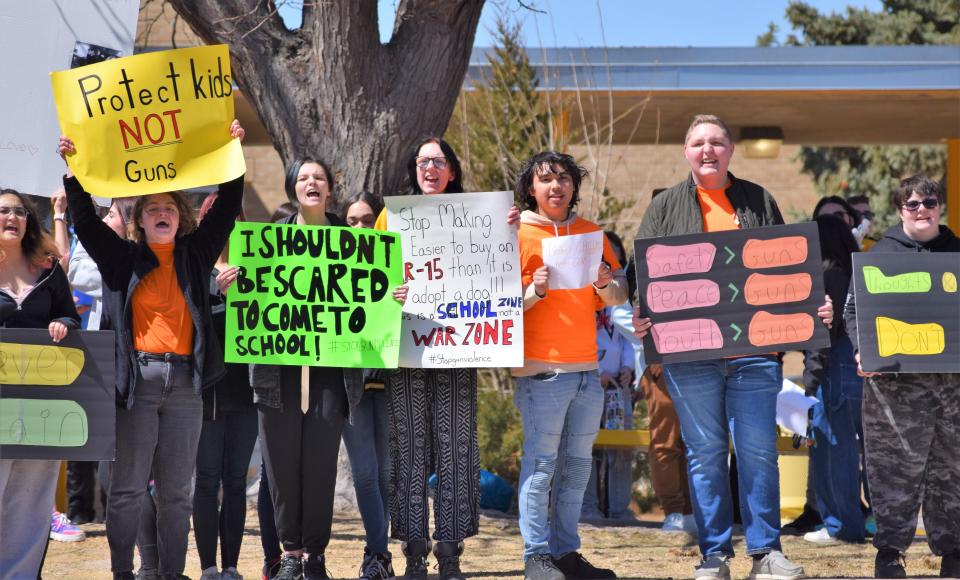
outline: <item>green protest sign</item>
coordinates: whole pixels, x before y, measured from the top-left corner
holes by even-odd
[[[230,237],[230,260],[240,270],[236,284],[228,292],[225,358],[227,362],[362,368],[397,368],[402,306],[392,297],[392,290],[403,283],[398,234],[367,229],[251,223],[237,223]]]

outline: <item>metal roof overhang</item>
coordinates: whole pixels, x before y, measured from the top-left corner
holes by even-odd
[[[562,48],[530,50],[528,55],[537,72],[541,91],[565,95],[567,128],[575,134],[584,124],[577,101],[583,104],[585,121],[592,128],[609,126],[612,113],[615,143],[679,144],[693,115],[704,112],[720,116],[729,124],[736,137],[743,126],[780,126],[786,143],[833,145],[891,144],[933,144],[960,137],[960,46],[820,46],[816,47],[731,48]],[[469,92],[477,80],[491,75],[486,49],[474,49],[465,85]]]

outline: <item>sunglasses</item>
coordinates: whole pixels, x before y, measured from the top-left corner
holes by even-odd
[[[18,218],[25,218],[29,215],[29,211],[25,208],[21,206],[15,207],[6,206],[2,206],[0,209],[0,216],[8,216],[11,214]]]
[[[438,170],[443,170],[447,168],[448,162],[446,158],[442,157],[418,157],[415,162],[417,167],[426,170],[431,163]]]
[[[940,203],[939,199],[935,198],[925,198],[921,201],[915,200],[911,200],[903,203],[901,207],[910,212],[914,212],[918,211],[921,205],[925,208],[931,210],[939,207]]]

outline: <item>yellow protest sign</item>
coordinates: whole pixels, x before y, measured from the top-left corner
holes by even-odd
[[[229,135],[229,126],[234,117],[233,86],[227,45],[217,45],[147,53],[103,62],[50,74],[61,132],[75,141],[76,153],[68,158],[68,165],[87,191],[103,197],[123,197],[170,191],[226,182],[246,172],[240,142]]]

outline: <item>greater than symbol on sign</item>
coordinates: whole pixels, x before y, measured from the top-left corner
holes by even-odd
[[[725,264],[729,264],[736,256],[736,255],[729,247],[725,246],[724,245],[724,249],[728,254],[728,258],[726,259]]]
[[[732,339],[736,342],[743,331],[735,324],[731,323],[729,326],[736,332]]]
[[[739,293],[739,291],[737,287],[732,283],[731,283],[727,286],[733,291],[733,295],[730,300],[732,302],[735,300]]]

